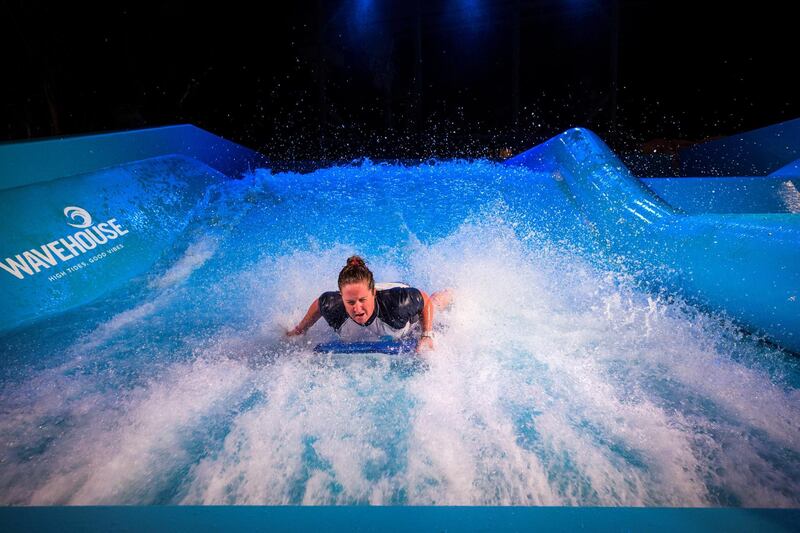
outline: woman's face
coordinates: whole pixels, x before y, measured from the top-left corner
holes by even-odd
[[[351,319],[357,323],[362,325],[367,322],[374,312],[375,306],[375,290],[369,290],[367,282],[345,284],[341,289],[341,294],[344,304],[346,310]]]

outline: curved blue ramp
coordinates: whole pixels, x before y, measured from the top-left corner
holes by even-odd
[[[758,176],[770,174],[800,158],[800,118],[688,147],[680,151],[681,176]]]
[[[792,179],[796,179],[800,178],[800,159],[795,160],[776,170],[769,175],[771,177],[776,177]]]
[[[644,281],[659,289],[664,288],[708,309],[729,316],[748,329],[792,351],[800,352],[800,216],[788,213],[685,214],[668,205],[629,171],[597,136],[585,129],[574,129],[512,159],[507,162],[550,173],[579,211],[588,232],[594,236],[601,250],[618,264],[621,260]]]
[[[642,182],[657,195],[682,212],[688,214],[715,213],[723,214],[742,213],[800,213],[800,179],[795,175],[773,173],[768,176],[732,177],[714,177],[704,178],[694,177],[642,178]]]
[[[671,205],[686,213],[796,213],[800,211],[800,118],[782,123],[683,148],[676,158],[659,154],[636,154],[634,162],[644,169],[658,169],[659,177],[642,176],[641,180],[656,194]],[[666,157],[670,164],[663,164]]]

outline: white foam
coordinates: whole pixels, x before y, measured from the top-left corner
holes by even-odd
[[[50,475],[30,496],[29,503],[35,505],[58,504],[94,504],[151,502],[163,487],[164,480],[187,461],[190,442],[195,433],[202,437],[202,424],[215,414],[225,413],[229,406],[225,403],[242,385],[246,373],[242,365],[223,359],[212,361],[201,359],[189,364],[176,364],[162,377],[145,388],[127,392],[122,406],[105,406],[99,398],[94,398],[92,408],[103,410],[85,418],[80,432],[73,432],[57,446],[58,456],[53,458]]]

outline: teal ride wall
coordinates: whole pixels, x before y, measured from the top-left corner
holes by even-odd
[[[145,273],[182,230],[212,184],[236,177],[248,169],[265,164],[263,156],[192,126],[186,125],[118,133],[0,145],[0,203],[3,213],[0,223],[0,293],[0,332],[89,302]]]

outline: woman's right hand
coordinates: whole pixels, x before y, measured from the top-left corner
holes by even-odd
[[[306,314],[297,326],[290,330],[286,331],[285,335],[288,337],[298,336],[303,334],[315,324],[322,316],[319,307],[319,300],[314,300],[310,306]]]

